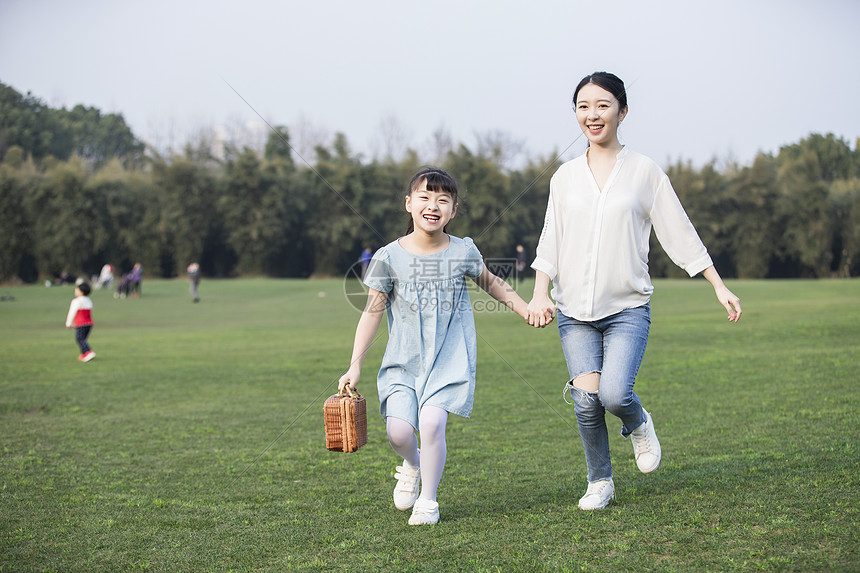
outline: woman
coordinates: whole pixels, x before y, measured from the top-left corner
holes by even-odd
[[[643,473],[653,472],[660,465],[661,451],[652,419],[632,389],[643,357],[650,328],[650,299],[653,289],[648,272],[648,252],[651,227],[671,260],[691,276],[701,273],[712,285],[731,322],[737,322],[741,314],[740,301],[723,282],[678,199],[666,174],[651,159],[627,149],[618,140],[618,129],[628,112],[624,83],[613,74],[599,71],[582,79],[572,96],[577,120],[589,143],[586,153],[562,165],[553,176],[544,226],[532,266],[536,273],[534,296],[529,305],[529,324],[544,327],[558,310],[558,326],[571,381],[566,384],[572,395],[588,469],[588,487],[578,506],[585,511],[604,508],[615,497],[605,415],[606,409],[622,420],[621,434],[631,436],[637,465]],[[555,305],[546,293],[551,280]]]

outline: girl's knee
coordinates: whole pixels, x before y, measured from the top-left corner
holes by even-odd
[[[388,433],[388,439],[389,443],[392,447],[396,449],[407,445],[408,441],[405,437],[400,434],[389,431]]]
[[[429,406],[425,406],[419,416],[419,431],[423,438],[433,436],[444,437],[446,428],[448,415],[447,411],[440,408]]]
[[[389,442],[391,446],[396,448],[406,446],[415,439],[414,428],[408,422],[394,418],[388,418],[386,426],[386,430]]]

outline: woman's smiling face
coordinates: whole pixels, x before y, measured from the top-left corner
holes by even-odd
[[[617,99],[608,91],[591,82],[580,89],[577,95],[576,108],[577,121],[592,145],[610,146],[618,144],[617,132],[619,124],[627,112],[627,108],[620,109]]]

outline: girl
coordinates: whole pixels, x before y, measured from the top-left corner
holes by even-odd
[[[397,483],[393,495],[395,508],[402,510],[412,509],[409,525],[436,524],[440,518],[436,495],[446,459],[446,426],[449,413],[469,418],[473,403],[476,367],[476,332],[465,277],[469,277],[494,298],[527,320],[528,305],[503,281],[488,270],[471,238],[457,238],[446,233],[446,226],[457,212],[458,189],[455,180],[443,170],[428,168],[412,177],[405,199],[405,207],[411,218],[407,234],[376,251],[363,280],[369,288],[367,303],[357,326],[350,368],[339,380],[339,391],[348,385],[354,389],[360,378],[360,369],[386,310],[388,319],[389,339],[377,380],[381,414],[386,419],[386,429],[390,445],[404,461],[396,470]],[[416,428],[420,434],[421,450],[416,435]]]
[[[691,277],[701,272],[713,287],[718,301],[727,309],[729,322],[737,322],[741,314],[740,300],[723,283],[701,241],[683,209],[665,173],[653,161],[624,147],[618,140],[618,127],[629,111],[624,83],[611,73],[598,72],[584,78],[574,91],[573,102],[578,123],[590,143],[585,154],[561,166],[552,178],[545,223],[532,267],[536,272],[535,294],[529,305],[529,324],[544,327],[558,309],[558,327],[570,377],[565,389],[571,391],[588,470],[588,488],[578,505],[583,511],[604,508],[615,496],[604,410],[622,419],[621,435],[632,437],[636,465],[645,474],[658,468],[662,452],[650,413],[644,410],[632,388],[645,351],[650,325],[650,298],[653,288],[648,273],[649,238],[652,225],[663,248],[676,264],[688,272]],[[554,305],[546,293],[551,280],[553,284]]]
[[[82,362],[88,362],[95,358],[96,354],[92,350],[87,341],[89,335],[93,326],[92,313],[93,303],[89,296],[91,289],[89,284],[84,281],[75,286],[75,296],[71,302],[65,325],[67,329],[74,327],[76,341],[81,351],[78,360]]]

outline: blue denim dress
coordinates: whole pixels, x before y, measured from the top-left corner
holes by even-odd
[[[389,339],[377,380],[381,415],[403,419],[417,429],[419,409],[428,404],[467,418],[472,412],[476,374],[476,336],[474,318],[465,278],[477,278],[483,270],[483,258],[470,238],[451,237],[449,247],[440,253],[425,255],[409,254],[396,240],[376,251],[363,280],[367,286],[388,294],[387,312]]]

